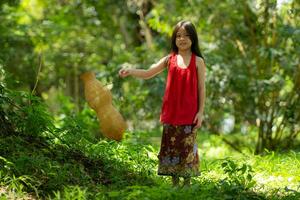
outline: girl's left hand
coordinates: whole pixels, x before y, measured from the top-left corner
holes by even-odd
[[[197,131],[195,130],[198,129],[201,127],[203,119],[203,115],[201,113],[197,113],[194,119],[193,123],[196,124],[193,129],[193,131]]]

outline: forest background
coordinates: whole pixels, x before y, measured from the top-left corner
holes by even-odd
[[[155,194],[163,193],[168,198],[182,198],[181,193],[169,187],[166,179],[157,177],[154,170],[157,164],[156,155],[159,149],[161,133],[159,117],[167,72],[147,81],[133,78],[120,79],[117,72],[123,67],[146,68],[170,52],[170,38],[173,27],[179,20],[186,19],[192,21],[197,28],[201,48],[207,67],[206,86],[207,90],[204,123],[198,134],[199,148],[202,160],[201,167],[205,176],[195,180],[195,186],[187,190],[186,198],[199,193],[199,185],[203,188],[199,199],[205,199],[206,195],[213,199],[236,198],[299,198],[300,100],[300,2],[296,0],[223,0],[189,0],[185,1],[153,0],[0,0],[0,81],[1,85],[0,108],[1,129],[0,180],[1,184],[0,195],[36,198],[43,197],[56,198],[76,196],[83,199],[92,197],[101,198],[139,198],[148,194],[150,199],[156,199]],[[94,71],[98,79],[112,91],[114,105],[125,118],[129,127],[122,142],[118,143],[105,139],[99,130],[99,123],[94,112],[89,108],[84,98],[83,84],[79,76],[86,71]],[[35,152],[36,148],[47,150],[44,154]],[[76,166],[70,170],[70,163],[77,161]],[[65,169],[58,175],[55,167]],[[41,165],[46,159],[52,166]],[[110,167],[116,171],[110,173]],[[118,193],[121,187],[124,193]],[[58,181],[59,176],[64,178]]]

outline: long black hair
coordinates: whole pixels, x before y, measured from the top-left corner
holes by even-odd
[[[186,30],[192,43],[191,47],[191,51],[198,56],[204,59],[201,52],[199,47],[199,43],[197,34],[195,26],[189,21],[184,20],[179,22],[178,22],[174,28],[173,31],[171,39],[171,51],[177,53],[178,53],[178,48],[176,45],[176,35],[179,29],[182,27]]]

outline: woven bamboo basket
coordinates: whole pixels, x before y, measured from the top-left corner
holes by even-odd
[[[112,95],[110,91],[102,85],[100,81],[97,80],[93,72],[86,72],[80,76],[84,83],[84,88],[85,98],[91,108],[95,111],[100,122],[100,130],[103,135],[108,138],[119,141],[123,138],[124,133],[127,128],[127,125],[122,116],[112,104]]]

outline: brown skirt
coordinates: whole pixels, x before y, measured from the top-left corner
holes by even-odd
[[[198,148],[196,142],[196,132],[191,131],[195,125],[185,125],[175,126],[167,124],[163,124],[163,132],[161,144],[161,148],[158,157],[159,158],[158,175],[178,176],[185,177],[199,176],[199,165]]]

